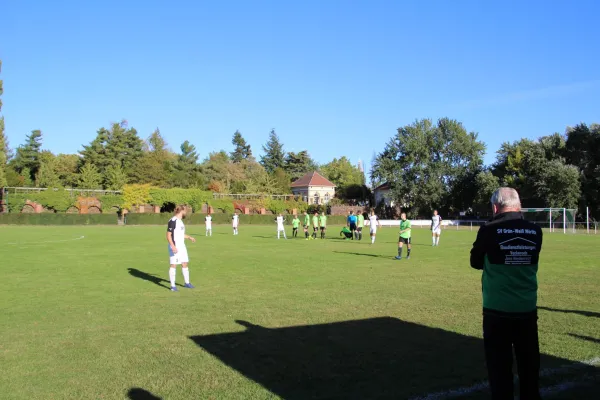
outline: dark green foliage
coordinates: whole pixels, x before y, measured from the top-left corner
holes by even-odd
[[[103,214],[88,214],[84,215],[78,214],[50,213],[35,214],[25,213],[10,213],[8,214],[0,214],[0,225],[117,225],[118,221],[117,213]]]
[[[260,162],[268,173],[272,174],[278,169],[285,167],[285,159],[284,161],[285,154],[282,143],[281,143],[279,138],[274,129],[272,129],[270,133],[268,142],[263,148],[264,154],[261,158]]]
[[[16,154],[14,158],[11,162],[11,164],[15,170],[23,175],[26,183],[32,182],[34,181],[40,167],[40,157],[42,142],[42,134],[40,130],[35,130],[31,132],[31,134],[26,136],[26,142],[17,148]]]
[[[318,170],[318,164],[312,159],[307,151],[305,150],[296,153],[292,152],[288,152],[285,158],[284,165],[284,170],[293,182],[306,174]]]
[[[234,151],[230,153],[230,157],[233,163],[239,163],[245,160],[249,160],[253,158],[252,155],[251,145],[247,144],[245,140],[242,136],[238,129],[236,131],[232,139],[232,143],[234,146]]]

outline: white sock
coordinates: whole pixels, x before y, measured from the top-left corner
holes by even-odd
[[[285,231],[283,232],[284,238],[284,239],[288,239],[287,238]]]
[[[176,268],[170,268],[169,271],[169,275],[170,279],[171,287],[175,287],[176,285]]]
[[[187,284],[191,283],[190,282],[189,269],[187,267],[183,268],[182,266],[182,271],[184,279],[184,282]]]
[[[280,231],[278,231],[277,234],[277,238],[280,239]]]
[[[375,242],[375,236],[372,236],[371,239],[372,244],[376,243]]]
[[[439,239],[441,238],[437,237],[436,240],[436,245],[439,245]]]
[[[432,238],[433,245],[437,244],[436,243],[436,238],[434,235]]]

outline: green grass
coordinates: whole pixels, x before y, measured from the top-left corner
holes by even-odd
[[[376,244],[337,240],[338,229],[331,227],[328,241],[275,240],[275,227],[242,227],[239,236],[231,236],[229,227],[216,227],[212,239],[197,235],[197,244],[188,244],[192,281],[198,288],[172,293],[167,289],[168,270],[164,227],[0,227],[0,270],[4,287],[0,294],[0,399],[125,399],[130,388],[142,388],[164,399],[363,398],[405,398],[471,385],[486,379],[482,345],[480,273],[468,267],[468,256],[475,232],[445,231],[439,248],[431,248],[428,230],[415,230],[412,260],[394,261],[396,229],[382,229]],[[600,356],[600,236],[546,234],[540,265],[540,313],[539,327],[543,369]],[[591,367],[565,371],[543,379],[542,386],[551,386],[566,380],[584,385],[558,394],[552,398],[597,399],[599,369]],[[204,235],[203,226],[188,226],[188,234]],[[487,398],[482,392],[468,398]]]

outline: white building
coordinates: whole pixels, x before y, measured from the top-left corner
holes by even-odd
[[[327,204],[330,200],[334,198],[336,185],[331,182],[318,173],[316,171],[305,175],[291,184],[292,193],[298,196],[302,196],[302,199],[310,204]]]
[[[375,205],[378,206],[382,202],[384,202],[384,206],[393,207],[395,203],[391,200],[390,191],[392,186],[388,183],[384,183],[373,190],[374,197],[375,201]]]

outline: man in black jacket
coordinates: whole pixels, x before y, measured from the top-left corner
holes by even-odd
[[[494,400],[513,399],[514,394],[512,366],[514,349],[519,375],[520,398],[524,400],[540,400],[539,387],[540,360],[537,321],[537,275],[539,255],[542,245],[542,230],[536,225],[523,219],[519,195],[513,188],[499,188],[492,196],[493,219],[480,228],[471,251],[470,263],[473,268],[482,270],[483,318],[484,343],[490,389]]]

